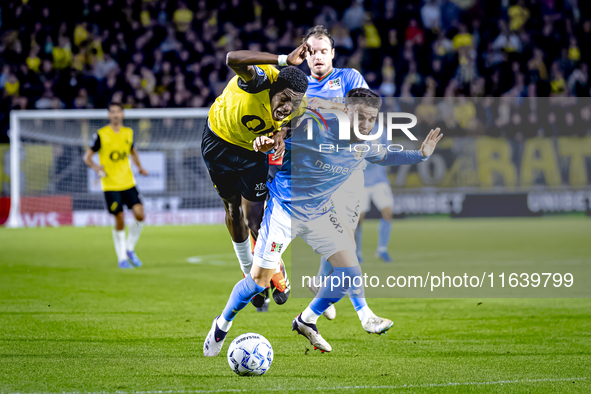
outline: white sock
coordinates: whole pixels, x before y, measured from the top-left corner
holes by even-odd
[[[309,308],[311,307],[308,307],[302,312],[301,316],[302,320],[306,323],[312,324],[316,324],[318,319],[321,315],[317,315]]]
[[[359,310],[357,311],[359,319],[363,323],[370,317],[375,316],[372,310],[366,305]]]
[[[219,329],[225,332],[228,332],[232,325],[232,321],[226,321],[223,316],[221,314],[217,320],[217,325]]]
[[[118,260],[121,254],[120,248],[120,244],[118,240],[118,231],[115,229],[113,229],[112,232],[115,249]]]
[[[232,241],[235,252],[240,264],[242,270],[245,276],[249,275],[251,270],[253,261],[253,257],[250,244],[250,235],[244,242],[238,243]]]
[[[126,247],[125,230],[118,231],[114,229],[113,232],[113,238],[117,255],[118,261],[122,261],[127,260],[126,249]]]
[[[144,226],[144,222],[143,221],[139,221],[135,220],[134,223],[129,226],[128,227],[128,232],[129,232],[127,240],[127,251],[134,251],[135,246],[137,243],[139,239],[142,230]]]

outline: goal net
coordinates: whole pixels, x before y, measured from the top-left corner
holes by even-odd
[[[96,131],[108,123],[107,110],[66,110],[62,111],[12,111],[11,116],[11,193],[10,214],[7,223],[8,227],[73,225],[78,226],[100,226],[113,224],[113,218],[107,213],[100,181],[96,174],[83,163],[83,155]],[[224,212],[222,204],[211,182],[202,158],[200,144],[208,108],[191,109],[142,109],[126,110],[124,124],[134,130],[134,145],[138,151],[142,164],[149,171],[149,176],[139,176],[135,164],[131,164],[146,213],[146,223],[151,224],[174,224],[223,223]],[[98,163],[98,154],[92,158]]]

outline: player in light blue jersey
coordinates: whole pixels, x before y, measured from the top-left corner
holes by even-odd
[[[365,189],[361,204],[361,212],[357,229],[355,231],[355,237],[357,248],[357,255],[360,262],[363,262],[362,249],[362,224],[365,214],[370,211],[372,201],[376,206],[381,214],[378,227],[378,242],[375,255],[384,262],[389,263],[392,259],[388,252],[388,245],[390,237],[392,225],[394,200],[390,183],[385,167],[373,164],[368,164],[364,172],[364,181]],[[382,138],[380,143],[386,143],[386,139]]]
[[[321,24],[310,29],[303,39],[303,43],[307,43],[311,49],[311,53],[306,60],[312,74],[308,78],[308,88],[305,95],[309,98],[308,107],[315,110],[319,108],[344,110],[344,98],[349,91],[356,88],[369,88],[362,75],[357,70],[348,68],[343,69],[333,68],[333,60],[335,56],[334,42],[328,30]],[[359,192],[359,185],[363,183],[363,167],[359,167],[355,173],[351,175],[346,183],[341,186],[334,194],[333,204],[336,210],[351,233],[355,233],[361,213],[360,208],[362,204]],[[321,262],[317,276],[317,283],[332,272],[332,267],[325,258],[321,258]],[[362,321],[364,316],[365,299],[354,296],[351,300]],[[322,314],[329,320],[336,318],[336,308],[332,305]],[[315,295],[319,291],[318,287],[314,286],[314,280],[310,280],[309,288]]]
[[[362,75],[357,70],[349,68],[333,68],[333,60],[335,56],[334,42],[328,30],[321,24],[310,29],[302,40],[302,44],[311,49],[306,61],[312,74],[308,76],[308,88],[305,96],[310,99],[307,106],[314,110],[319,108],[344,110],[344,101],[345,95],[353,88],[369,88]],[[359,168],[349,181],[337,194],[341,196],[340,203],[337,208],[350,229],[354,234],[360,215],[361,200],[357,200],[358,194],[358,184],[363,182],[363,168]],[[318,274],[319,278],[328,276],[332,270],[332,266],[322,257]],[[277,171],[277,167],[284,161],[270,161],[269,175],[272,179]],[[331,305],[323,315],[332,321],[336,316],[336,309]],[[309,286],[315,295],[318,290],[315,286]],[[356,305],[356,309],[361,309],[362,305]],[[352,197],[347,200],[346,196]],[[352,300],[355,304],[357,300]]]
[[[369,88],[362,75],[357,70],[348,68],[342,69],[334,68],[332,63],[335,55],[334,42],[328,30],[321,25],[310,28],[301,43],[311,49],[306,61],[312,74],[308,76],[308,88],[305,96],[310,99],[307,106],[314,110],[319,108],[344,110],[344,101],[345,95],[353,88]],[[359,168],[346,184],[335,194],[341,196],[337,209],[349,229],[354,233],[360,216],[361,201],[359,200],[358,185],[363,182],[363,168]],[[319,279],[328,276],[332,270],[332,266],[322,257],[318,275]],[[269,175],[272,179],[277,172],[277,168],[283,161],[270,161]],[[324,316],[331,320],[336,317],[336,309],[332,305],[325,311]],[[357,299],[352,299],[357,311],[363,307],[362,302],[358,304]],[[318,288],[311,285],[310,288],[315,295]],[[260,300],[259,295],[255,299]]]
[[[255,249],[253,265],[250,274],[236,284],[222,313],[214,319],[203,348],[205,356],[218,356],[236,314],[245,307],[254,295],[260,293],[269,282],[280,260],[281,255],[295,237],[299,236],[318,253],[325,257],[333,267],[333,271],[328,277],[329,286],[322,286],[318,294],[304,311],[293,320],[292,329],[305,336],[315,348],[325,351],[332,351],[331,345],[319,334],[316,324],[319,317],[330,305],[339,301],[352,289],[355,294],[363,293],[361,272],[350,236],[344,229],[336,212],[328,206],[333,192],[346,182],[350,175],[365,160],[382,165],[414,164],[427,160],[440,140],[439,129],[432,130],[418,151],[392,151],[374,146],[364,149],[351,129],[351,141],[338,140],[338,123],[331,120],[326,122],[326,128],[312,127],[313,141],[307,140],[309,122],[302,122],[294,132],[291,140],[286,141],[286,152],[284,164],[269,187],[270,199],[266,209]],[[378,95],[367,89],[359,88],[348,92],[345,111],[352,126],[355,113],[358,118],[358,130],[365,135],[369,134],[376,121],[381,101]],[[368,318],[364,328],[371,333],[383,334],[393,325],[392,321],[374,316]],[[274,141],[262,135],[255,140],[253,148],[268,153],[272,152]],[[333,145],[333,152],[326,147]]]
[[[339,104],[333,107],[316,100],[311,100],[308,104],[309,107],[315,109],[314,107],[322,103],[322,108],[332,108],[343,110],[346,93],[352,89],[361,87],[368,88],[367,84],[363,77],[357,70],[349,68],[342,69],[334,68],[332,62],[335,56],[334,41],[327,30],[321,25],[311,28],[303,39],[303,43],[307,43],[313,50],[306,60],[312,74],[307,77],[308,81],[308,88],[305,95],[309,98],[320,98]]]

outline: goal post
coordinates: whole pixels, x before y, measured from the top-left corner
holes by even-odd
[[[10,113],[10,128],[9,132],[10,142],[10,205],[9,217],[4,225],[9,228],[15,228],[22,227],[23,223],[20,213],[20,145],[19,118],[16,110]]]
[[[108,124],[108,113],[106,109],[98,110],[34,110],[12,111],[10,115],[10,210],[6,227],[77,225],[75,226],[109,225],[113,220],[105,209],[99,178],[83,163],[83,154],[97,130]],[[201,139],[209,108],[184,109],[129,109],[124,111],[124,125],[134,129],[134,145],[138,151],[143,165],[149,172],[149,177],[138,176],[135,165],[131,164],[146,212],[148,224],[191,224],[223,222],[223,206],[210,180],[201,155]]]

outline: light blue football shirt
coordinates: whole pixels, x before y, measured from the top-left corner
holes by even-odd
[[[339,102],[344,103],[344,98],[347,92],[355,88],[368,88],[368,86],[362,75],[357,70],[348,68],[343,69],[333,68],[331,72],[320,80],[311,75],[307,77],[308,81],[308,88],[306,92],[306,97],[317,97]]]
[[[306,116],[297,128],[293,131],[292,137],[286,140],[286,151],[284,156],[283,165],[273,181],[268,184],[270,196],[278,201],[286,211],[290,213],[294,219],[305,221],[312,220],[322,215],[333,193],[346,182],[350,175],[367,161],[384,165],[416,164],[426,160],[419,151],[404,151],[390,152],[384,146],[356,143],[351,143],[338,139],[339,126],[336,116],[324,117],[326,123],[311,122],[312,126],[312,139],[308,140],[308,124]]]

